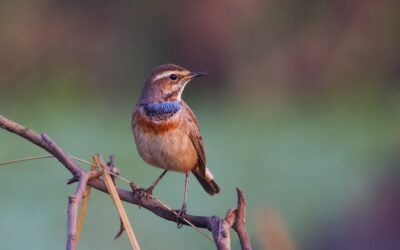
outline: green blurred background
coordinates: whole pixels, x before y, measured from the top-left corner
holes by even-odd
[[[92,153],[114,154],[123,176],[143,186],[149,185],[160,173],[159,169],[151,168],[142,161],[136,151],[130,127],[131,111],[138,98],[144,80],[153,67],[166,63],[176,63],[189,69],[208,72],[208,76],[194,81],[185,89],[184,98],[196,113],[204,139],[208,163],[222,190],[221,194],[210,198],[192,178],[189,190],[189,213],[205,215],[223,215],[236,204],[235,186],[241,186],[248,203],[248,229],[255,249],[400,249],[400,198],[400,129],[400,3],[395,1],[318,0],[180,1],[59,1],[0,1],[0,113],[37,131],[47,133],[69,154],[90,160]],[[49,159],[0,167],[0,249],[65,249],[67,196],[74,192],[75,187],[64,184],[70,175],[57,161]],[[126,205],[127,211],[143,249],[213,249],[213,245],[191,228],[177,229],[175,224],[160,219],[144,209]],[[130,249],[126,234],[120,240],[112,240],[119,227],[118,217],[109,197],[93,191],[86,224],[81,238],[80,249]],[[25,157],[45,154],[42,150],[16,136],[0,130],[0,162]],[[181,207],[184,179],[183,174],[169,173],[155,191],[155,196],[175,208]],[[234,249],[239,247],[237,239],[234,235],[232,239]]]

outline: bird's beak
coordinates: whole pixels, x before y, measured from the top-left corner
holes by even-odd
[[[204,72],[191,72],[188,77],[190,79],[196,78],[202,76],[206,75],[208,73]]]

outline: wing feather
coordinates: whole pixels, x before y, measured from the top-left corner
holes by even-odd
[[[206,160],[203,142],[202,136],[201,136],[199,127],[198,122],[193,112],[190,108],[186,103],[187,102],[182,101],[182,105],[186,112],[184,113],[187,115],[186,120],[188,123],[187,125],[189,129],[188,130],[188,135],[194,146],[197,152],[199,158],[198,161],[198,166],[201,174],[204,176],[206,175]]]

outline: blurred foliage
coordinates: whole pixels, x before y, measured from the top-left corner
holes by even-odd
[[[350,218],[343,226],[348,235],[358,235],[361,240],[392,242],[387,238],[365,236],[357,225],[357,211],[363,211],[376,195],[384,193],[382,184],[395,182],[389,176],[400,164],[397,158],[400,138],[400,60],[399,2],[393,1],[344,1],[251,0],[247,1],[154,1],[136,2],[39,0],[35,1],[0,1],[0,113],[40,132],[46,132],[70,154],[87,159],[96,152],[106,155],[114,154],[123,176],[146,187],[161,171],[148,167],[137,154],[130,130],[130,115],[146,76],[153,67],[170,61],[194,70],[209,71],[207,77],[195,81],[186,88],[184,96],[197,115],[205,142],[208,163],[222,189],[221,195],[210,197],[192,179],[189,194],[189,212],[196,214],[223,214],[236,204],[234,186],[242,187],[248,202],[248,228],[257,250],[266,247],[263,225],[271,222],[263,212],[268,207],[278,212],[296,247],[310,249],[333,249],[326,245],[337,246],[342,238],[331,236],[338,232],[334,222]],[[66,216],[67,196],[75,190],[64,183],[70,176],[55,160],[44,160],[0,168],[0,222],[0,249],[59,249],[66,237]],[[212,245],[190,228],[178,230],[174,224],[160,219],[143,209],[126,206],[141,245],[146,249],[185,249],[189,246],[198,249],[211,249]],[[129,247],[126,236],[117,241],[111,240],[118,228],[118,219],[110,198],[95,191],[89,206],[88,220],[81,239],[80,249],[125,249]],[[0,131],[0,162],[44,153],[34,146],[4,131]],[[182,175],[170,172],[155,191],[155,195],[173,207],[179,207],[182,201],[184,180]],[[399,193],[392,192],[380,203],[391,203]],[[392,218],[389,211],[387,217],[378,217],[382,225]],[[393,242],[389,249],[400,247]],[[238,243],[233,236],[236,249]]]

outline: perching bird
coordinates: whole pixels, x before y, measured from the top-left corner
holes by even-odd
[[[185,214],[187,205],[188,179],[190,172],[192,172],[205,190],[205,191],[211,195],[217,194],[220,190],[214,179],[213,175],[206,166],[206,161],[202,138],[199,129],[199,125],[193,112],[187,104],[181,99],[182,93],[187,83],[194,78],[204,75],[206,73],[199,73],[191,72],[179,66],[171,64],[167,64],[155,68],[148,77],[144,84],[140,99],[135,107],[132,118],[132,128],[138,152],[144,161],[153,166],[165,169],[163,173],[153,183],[146,191],[150,195],[154,188],[167,171],[175,171],[185,173],[185,184],[184,201],[179,214],[182,218]]]

